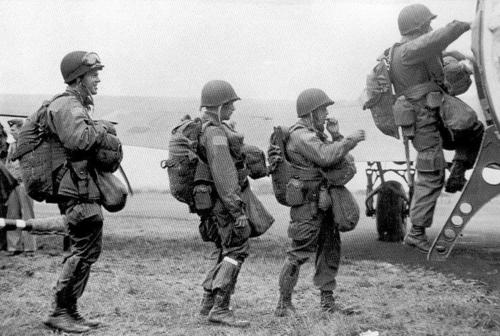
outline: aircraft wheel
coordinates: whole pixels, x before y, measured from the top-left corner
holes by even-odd
[[[383,241],[398,242],[403,240],[406,233],[406,193],[401,183],[394,181],[386,181],[381,187],[377,195],[376,212],[376,223],[379,236],[379,240]]]

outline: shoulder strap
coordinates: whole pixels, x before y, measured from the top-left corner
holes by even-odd
[[[392,83],[392,77],[391,68],[394,52],[395,47],[401,45],[401,43],[395,43],[394,45],[389,48],[387,55],[387,60],[386,62],[387,70],[389,74],[389,78],[391,81]]]

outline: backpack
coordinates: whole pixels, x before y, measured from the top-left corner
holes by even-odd
[[[268,151],[268,160],[270,165],[269,170],[269,174],[271,175],[273,191],[278,202],[283,205],[290,206],[287,201],[286,196],[286,187],[292,176],[292,170],[291,163],[287,160],[286,153],[286,144],[289,138],[289,128],[285,126],[276,126],[270,138],[270,147]],[[272,146],[278,146],[280,150],[280,155],[269,155]]]
[[[393,114],[393,105],[395,101],[395,95],[392,86],[390,76],[390,65],[395,45],[394,46],[384,51],[383,55],[377,59],[378,62],[367,77],[365,90],[367,97],[367,99],[363,106],[363,110],[370,109],[372,116],[377,128],[385,134],[399,139],[398,127],[396,126]]]
[[[25,121],[19,134],[18,143],[18,147],[12,158],[14,160],[19,160],[22,178],[26,191],[31,198],[39,202],[45,201],[49,203],[55,201],[57,189],[55,186],[56,181],[53,178],[53,172],[57,167],[52,166],[54,157],[58,155],[65,158],[65,154],[63,150],[56,151],[51,144],[55,139],[47,124],[47,109],[52,102],[61,97],[69,95],[66,93],[62,93],[54,97],[50,100],[44,101],[39,109],[29,117]]]
[[[169,142],[168,148],[169,152],[169,158],[160,162],[163,169],[167,168],[170,188],[170,192],[178,201],[188,204],[191,213],[195,211],[193,192],[194,191],[196,170],[200,159],[198,155],[198,149],[199,139],[202,129],[202,121],[199,117],[192,120],[190,116],[186,115],[177,126],[173,128]]]

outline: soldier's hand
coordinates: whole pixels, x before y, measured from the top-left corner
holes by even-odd
[[[349,136],[349,138],[353,139],[356,143],[358,143],[365,140],[365,131],[363,130],[358,130]]]
[[[268,156],[270,157],[276,155],[281,155],[281,151],[279,146],[277,145],[270,145],[268,151]]]
[[[238,228],[243,228],[249,225],[247,216],[245,215],[241,215],[236,219],[235,223],[235,227]]]
[[[333,136],[331,137],[338,137],[339,133],[339,126],[338,121],[336,118],[332,117],[328,118],[327,117],[327,122],[326,127],[327,131]]]
[[[99,120],[95,122],[102,124],[105,129],[106,129],[107,133],[111,134],[116,136],[117,134],[116,130],[112,122],[105,120]]]

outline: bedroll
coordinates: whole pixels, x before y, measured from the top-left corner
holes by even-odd
[[[195,212],[193,192],[195,176],[199,160],[198,151],[198,140],[202,130],[202,122],[200,118],[191,119],[188,114],[172,131],[168,146],[169,152],[169,158],[161,162],[162,168],[167,168],[171,194],[179,201],[188,204],[190,211]]]
[[[381,132],[385,134],[399,139],[398,129],[395,123],[393,113],[393,105],[395,101],[395,97],[390,79],[389,70],[393,47],[384,51],[384,54],[377,59],[378,62],[371,72],[367,77],[365,90],[367,97],[366,101],[363,106],[363,110],[370,109],[374,122]]]

